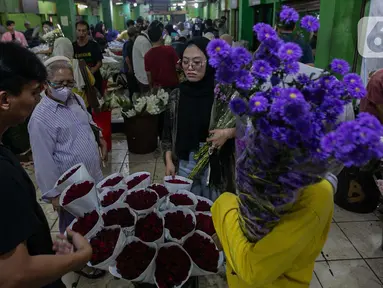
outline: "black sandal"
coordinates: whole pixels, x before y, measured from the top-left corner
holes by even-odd
[[[88,272],[82,271],[84,270],[76,271],[74,272],[78,274],[84,277],[88,279],[98,279],[104,277],[106,273],[107,272],[102,270],[96,269],[91,270],[93,271]]]

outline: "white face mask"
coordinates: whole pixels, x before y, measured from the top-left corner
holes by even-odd
[[[51,87],[50,86],[50,90],[52,94],[53,98],[54,98],[61,101],[66,102],[68,98],[68,97],[72,95],[72,89],[67,87],[64,87],[59,89],[55,89]]]

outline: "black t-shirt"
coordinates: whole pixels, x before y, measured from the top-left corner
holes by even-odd
[[[36,199],[36,193],[34,185],[27,174],[11,151],[0,144],[0,181],[1,185],[0,218],[1,235],[0,240],[0,255],[7,253],[13,250],[20,244],[25,242],[29,253],[31,256],[47,254],[54,254],[52,247],[52,241],[49,226],[43,211]],[[62,288],[66,286],[58,279],[55,283],[45,286],[47,288]]]
[[[133,68],[133,58],[132,53],[133,55],[133,49],[134,41],[133,41],[129,39],[129,40],[126,41],[123,46],[123,50],[124,66],[124,71],[126,74],[129,70],[128,66],[126,63],[125,58],[128,57],[129,57],[130,63]]]
[[[100,61],[102,61],[103,57],[101,50],[101,49],[98,43],[92,40],[89,40],[87,44],[84,46],[79,46],[77,42],[77,41],[73,43],[74,53],[74,58],[77,59],[83,59],[89,67],[94,67]],[[101,93],[102,81],[102,77],[100,71],[98,70],[94,75],[96,83],[95,85],[99,90]]]

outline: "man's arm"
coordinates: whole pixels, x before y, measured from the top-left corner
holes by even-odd
[[[75,253],[64,255],[46,255],[30,256],[25,243],[21,243],[13,250],[0,256],[0,287],[5,288],[19,288],[26,287],[31,288],[36,287],[36,288],[44,286],[53,282],[71,271],[74,271],[82,268],[90,259],[92,254],[92,250],[85,238],[83,238],[80,245],[75,245],[77,249]]]
[[[151,76],[151,72],[146,71],[147,76],[148,80],[148,85],[149,83],[150,88],[153,88],[152,77]]]
[[[23,33],[20,33],[21,43],[22,41],[22,46],[26,48],[27,46],[28,48],[28,43]]]
[[[125,59],[125,61],[128,66],[129,71],[127,72],[132,73],[133,73],[133,68],[131,64],[131,62],[129,56],[126,56]]]
[[[102,60],[98,61],[96,65],[90,68],[91,71],[94,75],[102,66],[102,61],[100,61]]]

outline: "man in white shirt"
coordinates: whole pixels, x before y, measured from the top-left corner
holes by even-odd
[[[133,46],[133,62],[134,74],[138,82],[140,89],[140,93],[146,92],[150,89],[148,80],[147,75],[145,70],[144,59],[145,54],[152,48],[152,45],[147,34],[147,31],[142,31],[140,35],[136,39]]]

